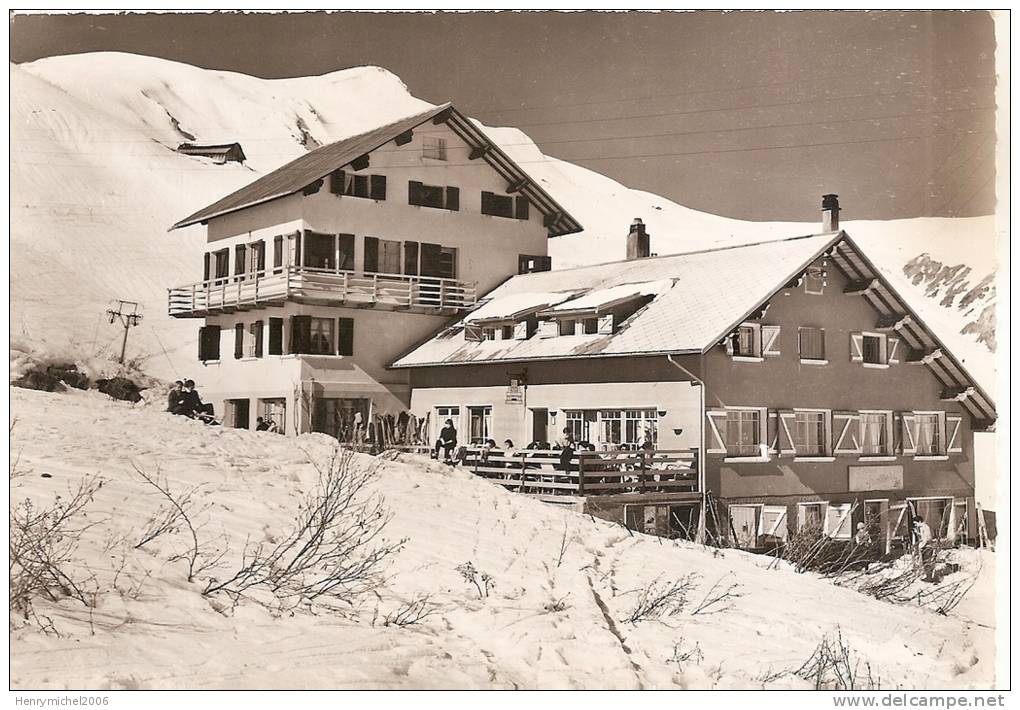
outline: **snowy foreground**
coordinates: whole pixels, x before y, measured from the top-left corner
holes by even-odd
[[[12,453],[19,474],[11,480],[13,503],[28,497],[44,505],[92,473],[105,481],[86,512],[94,526],[84,533],[78,555],[96,575],[100,590],[93,613],[75,601],[36,605],[58,633],[44,633],[29,621],[11,632],[11,688],[68,688],[808,688],[811,684],[788,673],[807,661],[823,636],[837,631],[881,681],[882,688],[990,687],[993,683],[992,555],[984,554],[982,578],[970,597],[947,617],[922,609],[877,601],[810,575],[768,566],[768,558],[660,540],[499,489],[462,471],[411,458],[381,464],[377,481],[394,516],[386,536],[410,539],[392,563],[390,583],[348,615],[300,612],[277,615],[258,604],[203,597],[203,582],[187,583],[185,563],[167,561],[185,545],[183,534],[166,535],[140,549],[133,549],[140,530],[161,502],[131,469],[161,470],[175,488],[204,482],[200,534],[230,541],[223,571],[235,568],[246,540],[272,539],[292,521],[302,489],[315,478],[308,458],[327,458],[331,441],[320,434],[290,439],[271,434],[207,427],[158,412],[158,408],[118,403],[94,392],[57,394],[11,389]],[[625,622],[642,589],[655,580],[674,580],[697,573],[689,608],[661,621]],[[385,626],[382,621],[407,601],[428,594],[436,613],[414,626]],[[731,608],[694,615],[690,612],[718,581],[740,584]],[[466,561],[492,576],[496,587],[484,598],[455,570]],[[977,552],[959,553],[964,564],[977,565]]]

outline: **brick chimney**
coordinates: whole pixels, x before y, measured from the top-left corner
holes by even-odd
[[[839,215],[840,209],[837,194],[824,194],[822,200],[822,232],[826,233],[839,231]]]
[[[630,227],[629,233],[627,237],[627,247],[626,256],[627,260],[632,260],[650,257],[650,236],[646,231],[645,226],[640,218],[635,218]]]

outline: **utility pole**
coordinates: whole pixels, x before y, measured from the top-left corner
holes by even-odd
[[[143,317],[138,311],[139,303],[116,299],[116,307],[112,306],[106,312],[109,318],[110,325],[114,323],[119,319],[124,329],[124,333],[122,343],[122,347],[119,360],[120,364],[124,365],[127,339],[130,327],[138,325]]]

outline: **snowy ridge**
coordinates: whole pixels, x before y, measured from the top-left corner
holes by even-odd
[[[175,321],[166,316],[165,287],[197,280],[204,235],[201,226],[165,233],[171,223],[318,145],[347,137],[428,108],[430,104],[412,97],[398,77],[378,67],[356,67],[315,77],[269,80],[130,54],[97,53],[56,57],[11,67],[12,328],[17,335],[40,341],[73,342],[77,349],[97,350],[117,341],[118,332],[104,323],[103,312],[112,297],[141,301],[147,319],[132,333],[128,353],[143,358],[155,373],[178,376],[194,366],[195,324]],[[845,221],[844,225],[903,293],[990,393],[995,389],[991,354],[994,292],[982,290],[982,279],[995,270],[993,218],[917,219],[882,222]],[[664,254],[817,232],[816,222],[751,223],[696,211],[653,194],[632,189],[583,167],[547,157],[517,128],[484,128],[491,137],[586,227],[583,233],[555,239],[549,244],[555,268],[622,258],[630,219],[641,216],[652,234],[652,251]],[[246,165],[214,165],[207,159],[179,155],[172,149],[185,140],[203,143],[240,142],[249,159]],[[933,263],[972,269],[966,275],[932,276]],[[960,295],[951,309],[938,305],[968,280],[974,297]],[[844,217],[852,217],[853,205],[844,205]],[[819,196],[805,196],[813,207]],[[915,260],[930,255],[922,266]]]

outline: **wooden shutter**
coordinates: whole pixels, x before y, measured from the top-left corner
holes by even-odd
[[[597,334],[612,334],[614,329],[614,317],[612,313],[598,317]]]
[[[895,364],[899,363],[898,348],[900,343],[900,339],[895,337],[887,337],[887,362],[891,364]]]
[[[339,169],[332,172],[329,179],[329,189],[332,194],[339,196],[344,195],[345,185],[345,170]]]
[[[353,356],[354,340],[354,319],[341,317],[339,318],[338,339],[338,355],[347,356]]]
[[[517,340],[526,340],[528,337],[528,320],[518,322],[514,326],[513,338]]]
[[[779,413],[775,410],[767,410],[766,415],[766,437],[767,449],[770,456],[779,454]]]
[[[446,203],[445,205],[447,210],[455,211],[459,211],[459,188],[455,187],[449,186],[446,189]]]
[[[406,275],[418,275],[418,270],[419,244],[415,241],[404,241],[403,273]]]
[[[211,325],[200,328],[199,335],[199,359],[203,361],[212,361],[220,359],[220,326],[214,325]]]
[[[264,272],[266,267],[266,245],[265,241],[260,241],[256,243],[257,253],[257,258],[255,264],[255,268],[257,272]]]
[[[283,318],[269,318],[269,336],[268,351],[270,355],[283,355],[283,326],[284,322]]]
[[[371,199],[381,201],[386,200],[387,187],[386,176],[384,175],[370,175],[370,195]]]
[[[294,257],[291,262],[291,265],[304,266],[304,258],[302,244],[302,240],[303,236],[301,231],[297,231],[293,236]]]
[[[780,456],[794,456],[796,451],[793,434],[795,427],[795,412],[792,410],[778,410],[778,452]]]
[[[464,337],[466,341],[481,341],[483,338],[483,330],[481,326],[466,324],[464,330]]]
[[[724,342],[724,346],[727,354],[732,356],[736,350],[735,344],[739,336],[735,332],[725,337]]]
[[[235,328],[234,359],[241,359],[244,355],[244,339],[245,327],[243,323],[236,323]]]
[[[916,454],[916,443],[917,439],[916,422],[915,415],[911,412],[902,412],[898,414],[901,446],[903,454],[912,456]]]
[[[442,258],[442,248],[439,244],[421,243],[420,247],[421,259],[421,268],[420,272],[422,276],[441,277],[443,273]]]
[[[365,250],[364,251],[364,263],[363,270],[366,272],[378,272],[379,242],[378,238],[366,236],[364,239]]]
[[[355,236],[352,234],[338,234],[339,260],[337,267],[340,270],[353,271],[355,267]]]
[[[557,336],[559,331],[559,325],[557,321],[553,320],[544,320],[538,322],[538,338],[548,338]]]
[[[862,451],[860,431],[860,416],[858,412],[838,411],[832,413],[832,450],[835,455],[859,455]]]
[[[300,354],[308,352],[311,335],[310,325],[311,317],[302,315],[298,316],[291,316],[291,341],[289,353]]]
[[[208,281],[210,277],[210,254],[205,252],[203,259],[203,281]]]
[[[850,333],[850,358],[852,362],[863,362],[863,344],[864,336],[860,333]]]
[[[761,325],[762,351],[762,356],[776,356],[780,355],[779,337],[781,328],[777,325]]]
[[[764,535],[780,539],[785,541],[788,535],[787,520],[787,510],[786,506],[771,506],[765,505],[762,509],[762,516],[760,533]]]
[[[724,434],[727,415],[726,409],[712,409],[706,411],[708,426],[706,444],[707,446],[706,453],[711,454],[726,454],[726,443]]]
[[[963,449],[962,416],[955,414],[946,414],[947,443],[946,450],[949,454],[957,453],[963,453]]]
[[[530,201],[525,195],[518,195],[515,199],[515,218],[519,220],[528,220],[530,215]]]
[[[264,325],[264,321],[260,320],[254,322],[253,332],[254,344],[253,351],[254,357],[259,358],[263,357],[263,347]]]
[[[408,186],[408,204],[419,206],[422,204],[422,197],[423,183],[416,181],[409,181]]]
[[[481,191],[481,206],[480,208],[481,214],[488,215],[493,215],[493,210],[492,204],[493,200],[493,193],[486,191]]]

